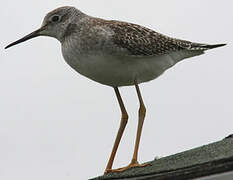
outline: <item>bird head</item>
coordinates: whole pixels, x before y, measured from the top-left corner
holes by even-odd
[[[79,19],[85,15],[82,12],[73,7],[67,6],[63,7],[61,7],[54,10],[48,13],[45,17],[43,21],[42,26],[38,29],[18,40],[12,43],[5,47],[5,49],[6,49],[20,43],[39,36],[48,36],[53,37],[59,40],[60,41],[62,41],[64,36],[69,30],[69,25],[78,22],[78,18]]]

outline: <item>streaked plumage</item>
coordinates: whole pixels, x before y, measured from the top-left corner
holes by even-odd
[[[42,28],[46,28],[39,35],[53,36],[60,41],[62,46],[62,52],[65,60],[71,67],[81,74],[99,83],[115,87],[133,85],[135,79],[139,83],[146,82],[154,79],[160,75],[166,70],[174,65],[183,59],[203,54],[205,50],[211,49],[225,45],[225,44],[210,45],[206,44],[195,43],[188,41],[176,39],[166,36],[142,26],[130,23],[111,20],[106,20],[89,16],[85,14],[73,7],[66,6],[64,7],[58,8],[47,14],[43,21]],[[59,15],[60,19],[59,23],[52,22],[52,17]],[[15,44],[15,43],[6,46],[9,47]]]
[[[161,75],[164,71],[171,67],[183,59],[203,54],[205,50],[221,46],[224,44],[216,45],[211,45],[195,43],[177,39],[166,36],[144,27],[130,23],[111,20],[106,20],[89,16],[84,14],[79,11],[79,18],[69,23],[65,33],[61,40],[63,56],[66,61],[70,66],[83,75],[99,83],[115,87],[133,85],[136,78],[138,83],[150,81]]]

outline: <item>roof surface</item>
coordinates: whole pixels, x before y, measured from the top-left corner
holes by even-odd
[[[166,178],[166,180],[173,179],[180,180],[189,178],[194,178],[207,176],[231,171],[233,172],[233,136],[231,135],[226,138],[220,141],[189,150],[184,152],[169,156],[149,162],[152,165],[141,168],[132,168],[126,171],[119,173],[112,173],[92,179],[93,180],[99,180],[122,179],[135,180],[150,179],[157,180]]]

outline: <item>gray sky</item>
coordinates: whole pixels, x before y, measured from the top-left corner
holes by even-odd
[[[120,120],[120,110],[113,89],[99,84],[80,75],[70,68],[63,60],[60,49],[60,44],[57,40],[46,37],[40,37],[24,43],[7,50],[3,49],[7,44],[18,39],[39,27],[46,13],[60,6],[73,5],[88,14],[104,18],[122,20],[139,24],[173,37],[199,42],[214,43],[229,43],[226,47],[212,50],[201,56],[188,59],[178,64],[157,79],[141,85],[141,89],[147,109],[147,113],[139,151],[139,162],[153,160],[155,156],[165,156],[219,140],[233,132],[233,120],[232,104],[233,100],[232,69],[233,64],[232,55],[232,38],[233,24],[232,1],[204,0],[189,1],[185,0],[156,0],[138,1],[132,0],[124,1],[100,0],[96,1],[90,0],[68,1],[64,0],[36,1],[23,0],[19,1],[9,0],[1,2],[0,11],[2,19],[0,49],[0,179],[9,180],[16,179],[32,180],[51,179],[62,180],[85,179],[102,174],[104,170],[111,151]],[[131,159],[134,145],[137,123],[138,103],[134,87],[125,87],[120,90],[130,117],[114,163],[115,168],[128,164]]]

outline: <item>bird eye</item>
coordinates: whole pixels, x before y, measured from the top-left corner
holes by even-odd
[[[60,17],[56,15],[51,18],[52,22],[58,22],[60,18]]]

